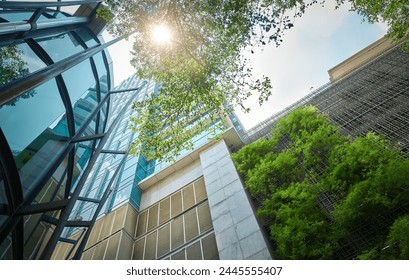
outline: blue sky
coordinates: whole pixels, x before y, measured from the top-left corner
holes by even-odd
[[[349,7],[345,5],[335,11],[333,1],[328,1],[324,8],[318,5],[307,10],[304,16],[296,20],[295,27],[288,31],[283,38],[284,42],[277,49],[274,45],[270,45],[250,56],[256,75],[266,75],[271,78],[273,87],[272,97],[261,108],[258,104],[258,99],[256,94],[244,104],[251,108],[250,113],[244,114],[240,110],[236,111],[245,128],[248,129],[256,125],[261,121],[278,112],[329,81],[328,70],[386,34],[387,27],[383,24],[370,24],[362,22],[363,18],[355,13],[349,11]],[[114,62],[115,83],[117,84],[132,74],[134,70],[129,64],[132,42],[124,41],[109,48],[110,53]]]

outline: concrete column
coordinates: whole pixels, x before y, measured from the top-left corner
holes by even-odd
[[[213,225],[220,258],[229,260],[238,259],[271,259],[271,255],[252,208],[249,202],[238,174],[230,157],[230,153],[223,139],[199,154],[203,171]]]

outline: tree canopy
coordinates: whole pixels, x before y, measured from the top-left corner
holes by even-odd
[[[288,259],[384,258],[389,259],[406,258],[409,250],[407,234],[400,227],[408,228],[407,208],[409,204],[409,160],[407,156],[392,146],[386,138],[372,133],[354,139],[340,134],[340,129],[332,124],[313,107],[305,107],[292,112],[286,117],[280,120],[272,131],[270,140],[261,139],[244,147],[232,156],[237,168],[244,180],[246,187],[258,205],[258,214],[269,227],[271,239],[275,245],[278,257]],[[351,252],[348,256],[343,253]]]
[[[302,16],[308,7],[322,2],[314,0],[309,1],[297,0],[286,1],[278,0],[212,0],[208,1],[190,0],[106,0],[107,8],[100,8],[98,15],[111,20],[109,27],[110,32],[116,35],[132,36],[135,40],[131,60],[141,78],[152,80],[162,84],[158,94],[153,93],[146,100],[134,103],[134,109],[139,113],[139,117],[133,119],[135,130],[139,135],[132,147],[134,153],[145,153],[149,158],[162,159],[176,155],[183,149],[192,147],[191,138],[200,131],[212,128],[211,124],[220,119],[220,115],[216,110],[223,107],[222,114],[226,114],[235,105],[246,111],[250,110],[243,105],[245,100],[254,93],[258,94],[260,104],[267,100],[271,93],[272,86],[268,77],[254,77],[252,68],[243,51],[253,52],[253,48],[270,44],[280,45],[285,31],[293,27],[295,18]],[[397,37],[403,36],[406,20],[400,11],[405,8],[399,4],[399,16],[393,16],[389,9],[370,9],[372,1],[350,0],[353,8],[373,21],[383,18],[393,27],[395,22],[402,21],[403,27],[399,27],[399,32],[392,31]],[[170,34],[168,40],[159,44],[152,39],[153,31],[159,26],[167,28]],[[344,4],[345,0],[335,0],[338,5]],[[387,1],[393,7],[395,0]]]

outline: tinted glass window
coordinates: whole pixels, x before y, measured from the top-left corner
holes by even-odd
[[[12,81],[25,76],[33,72],[46,66],[35,54],[31,49],[26,43],[22,43],[14,46],[6,46],[0,47],[0,86],[8,83]],[[27,93],[28,96],[31,93]]]
[[[90,114],[97,104],[97,101],[94,76],[91,68],[90,61],[86,60],[74,67],[63,73],[62,75],[65,81],[70,98],[73,105],[74,113],[75,124],[77,129],[81,126]]]
[[[75,54],[83,50],[82,46],[80,45],[72,34],[73,33],[62,33],[51,36],[48,36],[35,39],[35,40],[50,56],[54,62],[56,62]]]

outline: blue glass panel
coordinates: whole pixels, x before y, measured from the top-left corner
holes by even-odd
[[[56,35],[37,38],[35,40],[49,55],[53,59],[54,63],[77,53],[83,51],[83,47],[78,43],[74,36],[70,33],[62,33]]]
[[[0,85],[4,85],[12,81],[25,76],[33,72],[46,66],[35,54],[31,49],[26,43],[22,43],[14,46],[6,46],[0,47]],[[29,95],[31,94],[27,93]]]
[[[74,31],[78,34],[88,47],[92,47],[100,44],[95,40],[93,34],[87,29],[83,28],[76,31]]]
[[[17,155],[26,148],[41,134],[46,132],[59,135],[68,136],[68,132],[60,127],[57,134],[55,129],[64,116],[65,110],[60,97],[55,80],[51,80],[35,89],[35,94],[28,98],[21,98],[15,101],[13,106],[9,105],[3,105],[0,109],[0,124],[5,134],[13,153]]]
[[[141,200],[142,192],[137,185],[138,184],[135,184],[132,189],[130,202],[135,208],[135,209],[139,210]]]
[[[29,20],[33,14],[35,12],[33,11],[27,11],[21,12],[13,11],[7,12],[3,11],[0,13],[0,17],[10,22],[15,22]]]
[[[80,127],[91,113],[97,104],[97,99],[95,85],[95,80],[89,60],[86,60],[62,74],[66,84],[74,111],[74,115],[75,123],[76,128]]]
[[[54,10],[50,10],[42,13],[44,14],[42,15],[46,14],[49,16],[47,17],[61,18],[65,18],[69,17],[65,14],[61,12],[55,10],[53,11]]]
[[[107,69],[105,66],[104,59],[103,61],[102,53],[99,53],[93,57],[95,62],[98,73],[98,75],[100,83],[101,98],[103,98],[108,92],[108,84]]]
[[[22,183],[25,190],[29,189],[31,184],[44,173],[54,164],[54,160],[66,146],[67,142],[68,131],[63,126],[59,126],[59,123],[64,120],[65,111],[54,79],[49,81],[35,89],[35,94],[28,99],[20,98],[14,102],[15,106],[5,105],[0,108],[0,125],[4,133],[15,158],[16,164],[19,170]]]
[[[132,183],[125,186],[125,187],[117,191],[113,194],[112,201],[112,206],[110,210],[119,206],[122,202],[127,201],[129,200],[131,195],[132,187],[133,184]]]

